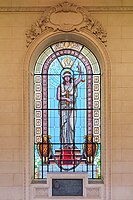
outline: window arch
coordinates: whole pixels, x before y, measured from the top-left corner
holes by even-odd
[[[70,172],[87,172],[89,179],[101,179],[101,74],[100,66],[96,57],[87,47],[79,43],[72,41],[66,41],[64,42],[59,42],[51,45],[44,50],[39,57],[35,65],[34,72],[34,179],[43,179],[47,178],[47,172],[61,172],[65,171]]]

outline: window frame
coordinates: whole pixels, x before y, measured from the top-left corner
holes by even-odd
[[[74,42],[73,43],[81,45],[81,50],[75,54],[78,54],[79,57],[81,57],[81,61],[82,63],[82,59],[85,60],[84,54],[82,56],[82,50],[87,51],[87,54],[90,54],[90,56],[87,56],[87,57],[89,64],[90,67],[92,71],[90,72],[92,76],[92,87],[91,89],[92,95],[94,94],[94,90],[95,82],[93,79],[93,78],[97,76],[95,75],[99,76],[100,82],[101,80],[101,72],[100,65],[98,60],[92,51],[83,44],[80,43],[76,41],[70,41],[71,43]],[[57,45],[62,42],[63,44],[63,41],[61,41],[54,44],[50,44],[39,56],[36,62],[35,67],[35,71],[37,70],[38,71],[38,69],[36,69],[37,66],[38,68],[38,62],[40,66],[41,61],[42,63],[42,68],[43,72],[41,70],[40,75],[43,79],[43,75],[44,73],[44,75],[48,73],[49,67],[51,63],[47,66],[47,63],[52,62],[56,59],[59,59],[58,56],[54,56],[53,60],[48,54],[47,53],[47,49],[49,53],[51,48],[54,54],[55,54],[56,50],[54,53],[53,46]],[[45,98],[46,98],[46,107],[48,103],[47,102],[48,94],[47,89],[48,91],[48,82],[46,87],[46,85],[45,84],[46,90],[45,88],[45,93],[47,94]],[[62,55],[62,51],[63,51],[59,46],[59,48],[57,51],[60,58]],[[95,66],[96,64],[99,65],[99,73],[98,75],[95,71]],[[92,178],[88,178],[91,180],[95,179],[93,176],[93,170],[94,164],[92,164]],[[67,55],[71,55],[70,51],[69,53],[67,53],[67,47],[65,50],[64,48],[64,53]],[[45,132],[48,132],[48,124],[45,124]],[[94,118],[94,114],[92,114],[92,128],[94,124],[94,123],[93,120],[94,122],[93,116]],[[101,83],[100,84],[100,92],[99,94],[101,99]],[[89,67],[85,64],[84,63],[86,70],[90,70],[86,68]],[[96,109],[92,104],[92,113],[94,109]],[[48,119],[48,112],[47,110],[46,118]],[[93,105],[94,98],[93,96],[90,98],[93,98],[92,103]],[[93,130],[91,130],[93,137],[94,135]],[[89,79],[87,78],[87,82],[89,85]],[[100,123],[99,128],[103,129],[102,128]],[[92,141],[93,144],[98,143],[93,141]],[[44,61],[42,61],[44,56],[45,63]],[[46,66],[44,70],[44,68],[46,62]],[[88,87],[87,89],[87,95],[88,93]],[[101,106],[98,109],[101,110]],[[101,105],[101,101],[100,99],[100,106]],[[42,115],[44,118],[43,114],[43,110],[42,113]],[[73,51],[72,49],[73,53],[74,53],[74,48]],[[89,74],[88,73],[87,77],[89,76]],[[87,110],[89,109],[89,107],[88,106]],[[103,113],[99,114],[102,115],[103,115]],[[36,75],[36,71],[34,74]],[[43,89],[43,85],[42,83],[42,87]],[[87,111],[87,115],[88,115],[88,111]],[[43,132],[42,130],[42,134],[43,136]],[[47,82],[47,81],[48,80],[44,81]],[[90,100],[86,101],[89,102],[89,101]],[[101,135],[102,134],[98,135],[101,136]],[[42,95],[43,97],[43,92]],[[100,179],[101,181],[101,176]],[[98,179],[100,178],[95,178]],[[67,42],[66,40],[65,42]],[[47,54],[47,58],[46,56]],[[50,57],[50,59],[48,58]],[[94,64],[94,68],[93,66]],[[38,73],[37,75],[39,75]],[[88,116],[87,117],[88,120]],[[68,50],[69,51],[71,50]],[[43,106],[43,103],[42,104]],[[88,125],[87,126],[88,128]],[[43,128],[42,129],[43,131]],[[93,138],[94,140],[94,137]],[[88,139],[87,140],[88,142]],[[100,144],[101,146],[101,143]]]
[[[70,40],[74,40],[83,44],[88,47],[93,51],[100,62],[101,70],[101,77],[102,97],[101,101],[103,106],[101,106],[101,113],[104,109],[104,116],[102,116],[103,132],[102,143],[104,144],[102,148],[102,178],[100,182],[98,182],[92,181],[89,182],[89,187],[85,184],[84,186],[87,193],[90,194],[91,192],[91,188],[95,190],[103,196],[101,197],[110,199],[111,191],[111,93],[110,89],[111,81],[110,76],[111,70],[111,66],[110,61],[107,50],[103,44],[90,34],[82,32],[78,33],[73,32],[69,33],[51,33],[43,34],[35,40],[31,46],[28,49],[24,59],[23,66],[23,76],[24,80],[23,89],[23,133],[24,133],[23,138],[24,172],[24,196],[26,200],[32,199],[41,192],[45,190],[48,196],[42,195],[44,199],[49,197],[50,183],[44,185],[45,182],[39,181],[34,181],[33,176],[33,168],[34,164],[33,159],[33,149],[34,151],[33,142],[34,139],[32,134],[34,131],[33,126],[34,128],[34,122],[33,118],[34,116],[33,109],[34,111],[33,104],[33,69],[35,65],[37,59],[43,50],[43,49],[48,47],[51,42],[54,43],[65,39]],[[53,176],[49,175],[49,179]]]

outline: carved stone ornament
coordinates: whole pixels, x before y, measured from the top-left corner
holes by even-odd
[[[107,39],[107,34],[105,30],[103,28],[100,22],[91,16],[85,8],[76,5],[72,3],[66,2],[64,2],[54,7],[50,7],[46,9],[46,10],[43,14],[31,27],[31,29],[26,32],[26,36],[27,46],[28,47],[33,40],[38,36],[45,32],[55,32],[60,31],[64,32],[77,31],[77,32],[82,31],[89,32],[96,36],[100,41],[106,45]]]

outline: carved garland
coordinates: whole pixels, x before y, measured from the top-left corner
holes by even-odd
[[[44,32],[52,32],[60,31],[65,32],[76,31],[78,32],[82,30],[82,31],[86,31],[91,33],[97,37],[100,41],[106,45],[107,39],[107,34],[105,30],[103,28],[100,22],[92,17],[88,12],[87,10],[86,10],[82,7],[80,7],[72,3],[66,2],[65,2],[61,4],[56,5],[58,6],[47,8],[46,10],[43,14],[31,27],[31,29],[26,32],[26,36],[27,48],[35,38],[40,35]],[[57,23],[53,22],[52,19],[52,14],[57,15],[60,13],[68,13],[68,16],[70,13],[74,13],[81,16],[82,18],[82,20],[78,20],[81,22],[75,24],[73,21],[73,18],[71,22],[69,22],[69,19],[67,23],[59,23],[57,20]]]

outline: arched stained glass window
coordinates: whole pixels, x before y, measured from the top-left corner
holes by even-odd
[[[46,48],[39,57],[34,68],[34,179],[47,179],[47,172],[87,172],[89,179],[101,179],[101,104],[100,100],[101,96],[101,83],[100,67],[97,59],[91,51],[83,45],[76,42],[60,42],[52,45]]]

